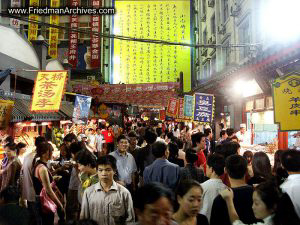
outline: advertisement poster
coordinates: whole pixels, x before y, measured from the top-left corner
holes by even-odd
[[[92,98],[93,97],[81,95],[76,95],[73,114],[73,121],[77,124],[79,124],[86,123],[88,119],[89,115]]]
[[[213,119],[214,113],[214,97],[215,96],[206,94],[200,93],[195,93],[195,101],[194,116],[194,120],[197,121],[205,123],[211,123]]]

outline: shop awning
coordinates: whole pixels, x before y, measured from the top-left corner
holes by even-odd
[[[63,101],[59,112],[47,113],[31,113],[30,111],[31,101],[29,97],[26,99],[22,99],[18,98],[14,99],[13,95],[6,96],[0,95],[0,99],[7,100],[11,100],[15,102],[15,104],[12,112],[11,121],[9,122],[21,122],[27,119],[32,121],[35,122],[39,121],[40,122],[67,120],[71,118],[72,118],[73,110],[74,107],[72,103],[64,101]],[[20,97],[19,93],[18,95],[17,93],[18,97]]]

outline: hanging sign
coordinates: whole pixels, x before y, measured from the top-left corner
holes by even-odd
[[[31,109],[32,112],[55,112],[59,111],[63,94],[65,90],[67,78],[67,71],[40,71],[37,76],[34,87],[33,94]]]
[[[177,118],[180,119],[184,119],[184,98],[179,98],[178,103],[178,111]]]
[[[86,123],[88,119],[91,103],[92,97],[88,96],[80,95],[76,95],[75,103],[74,107],[73,116],[73,121],[76,123]]]
[[[174,98],[170,98],[168,102],[168,105],[166,114],[171,117],[175,117],[174,118],[177,116],[178,108],[178,99]]]
[[[278,123],[281,131],[285,131],[300,130],[300,73],[295,72],[286,75],[286,76],[276,79],[272,86],[274,106],[274,117],[275,123]]]
[[[50,27],[49,32],[49,43],[48,54],[53,58],[57,58],[58,52],[57,46],[58,44],[58,32],[59,32],[57,28]],[[59,25],[59,16],[57,15],[50,15],[50,24],[53,25]],[[60,0],[51,0],[51,8],[59,8],[60,6]]]
[[[214,113],[214,96],[212,95],[200,93],[195,93],[195,99],[194,116],[194,120],[197,121],[205,123],[211,123],[213,119]]]
[[[101,31],[101,16],[97,15],[92,15],[91,18],[91,47],[90,45],[91,53],[91,68],[99,68],[100,66],[100,51],[101,53],[100,46],[100,41],[99,34]],[[102,0],[92,0],[92,6],[97,9],[100,8],[100,2],[102,6]],[[96,32],[97,34],[94,33]]]
[[[0,100],[0,128],[2,129],[6,129],[8,126],[10,119],[11,115],[14,105],[14,101],[6,100]]]
[[[160,117],[161,122],[162,121],[166,119],[166,111],[164,110],[160,110],[160,115],[159,113]]]
[[[194,97],[189,95],[185,95],[184,98],[184,116],[187,117],[193,117],[193,111]]]
[[[34,23],[30,23],[30,22],[28,24],[28,39],[29,41],[34,40],[38,39],[37,38],[38,28],[38,24]],[[30,6],[34,7],[38,7],[39,5],[39,0],[30,0],[30,3],[29,1]],[[38,15],[34,14],[30,14],[29,17],[29,21],[32,21],[30,20],[34,21],[38,21],[39,17]]]
[[[74,31],[70,31],[69,34],[69,46],[68,57],[68,61],[72,66],[72,68],[76,68],[78,60],[78,32]],[[78,15],[71,15],[70,18],[70,28],[73,29],[77,29],[78,27]],[[70,0],[70,6],[73,7],[78,7],[79,5],[79,0]]]

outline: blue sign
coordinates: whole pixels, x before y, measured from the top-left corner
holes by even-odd
[[[205,94],[199,93],[195,93],[195,101],[194,116],[194,120],[197,121],[207,123],[211,123],[213,119],[214,107],[214,96],[212,95]]]
[[[184,116],[187,117],[192,117],[193,115],[193,109],[194,97],[189,95],[185,95],[184,98]]]
[[[88,96],[80,95],[76,95],[75,103],[74,107],[73,116],[73,121],[76,123],[86,123],[88,119],[91,103],[92,97]]]

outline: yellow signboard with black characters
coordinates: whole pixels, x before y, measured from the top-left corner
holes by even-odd
[[[275,121],[275,123],[278,123],[281,131],[287,131],[300,130],[300,73],[294,72],[282,77],[276,79],[272,86],[273,94]]]
[[[177,82],[180,72],[183,72],[184,78],[184,91],[190,91],[191,87],[191,47],[175,45],[165,45],[146,42],[129,41],[117,39],[114,39],[113,48],[113,83],[124,83],[129,84],[144,83]],[[191,10],[190,5],[191,0],[161,1],[142,1],[131,1],[117,0],[114,5],[117,13],[113,18],[113,34],[132,38],[149,39],[157,41],[162,41],[191,44],[191,24],[190,15]]]

